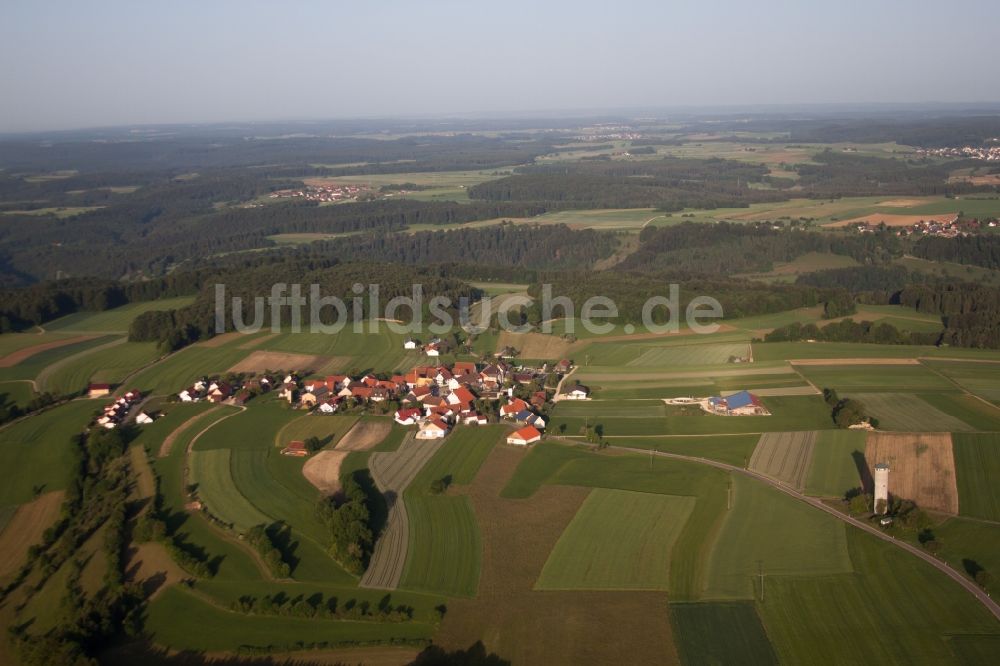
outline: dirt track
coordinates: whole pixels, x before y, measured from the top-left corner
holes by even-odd
[[[192,416],[184,422],[168,435],[163,441],[158,452],[158,457],[162,458],[168,456],[170,453],[174,442],[179,436],[183,432],[201,418],[218,411],[222,408],[218,406],[210,409],[203,413]]]

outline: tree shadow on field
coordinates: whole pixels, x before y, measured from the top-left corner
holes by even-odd
[[[465,650],[457,650],[449,652],[438,646],[432,645],[423,650],[409,666],[510,666],[511,662],[493,653],[487,653],[486,648],[480,640]]]
[[[362,488],[367,498],[367,506],[370,516],[369,526],[376,537],[382,533],[386,526],[390,507],[399,499],[396,493],[391,491],[384,494],[379,491],[368,469],[364,468],[356,471],[352,475],[352,479]]]
[[[282,560],[286,563],[293,574],[300,560],[295,554],[299,545],[299,541],[293,541],[291,527],[282,521],[277,521],[272,523],[265,528],[265,532],[273,545],[281,554]]]
[[[858,472],[862,489],[867,493],[874,493],[874,482],[865,455],[862,451],[855,450],[851,454]]]

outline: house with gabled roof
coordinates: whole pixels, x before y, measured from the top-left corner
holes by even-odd
[[[449,430],[448,424],[439,418],[430,418],[422,423],[419,430],[416,435],[416,439],[436,439],[445,437]]]
[[[536,428],[532,426],[527,426],[514,432],[506,438],[508,444],[520,446],[526,446],[541,440],[542,433]]]

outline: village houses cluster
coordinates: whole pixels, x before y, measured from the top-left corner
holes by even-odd
[[[142,400],[142,394],[137,390],[132,389],[126,392],[112,403],[105,405],[101,413],[95,420],[95,424],[106,429],[114,429],[124,422],[132,408]],[[110,394],[110,384],[90,384],[88,388],[88,397],[99,397]],[[139,413],[136,418],[136,423],[142,425],[153,422],[152,418],[144,413]]]
[[[457,425],[484,425],[493,421],[506,421],[521,426],[506,439],[512,444],[527,445],[539,440],[547,424],[543,413],[550,398],[545,386],[550,375],[560,378],[572,370],[571,361],[564,359],[551,368],[515,368],[500,359],[483,365],[470,361],[458,361],[450,365],[417,366],[405,373],[379,377],[372,374],[356,377],[340,374],[301,379],[294,373],[288,373],[281,379],[267,375],[254,376],[237,388],[220,378],[200,380],[178,393],[177,398],[182,402],[210,402],[243,405],[255,395],[275,391],[277,396],[297,408],[312,411],[317,415],[332,414],[349,409],[388,403],[398,407],[393,414],[394,422],[404,426],[417,426],[417,439],[437,439],[445,436]],[[575,385],[562,399],[586,399],[590,391],[586,387]]]
[[[993,145],[979,147],[971,146],[918,149],[917,154],[923,156],[930,156],[952,158],[964,158],[981,160],[986,161],[1000,161],[1000,145]],[[990,139],[994,144],[1000,142],[1000,138]]]
[[[906,237],[916,235],[936,236],[946,238],[952,238],[968,236],[976,233],[984,227],[997,227],[997,221],[992,219],[981,221],[977,219],[960,219],[956,214],[946,216],[939,216],[925,220],[921,220],[911,225],[896,228],[895,234],[900,237]],[[861,233],[873,233],[879,229],[881,225],[868,222],[860,222],[855,225],[856,230]]]

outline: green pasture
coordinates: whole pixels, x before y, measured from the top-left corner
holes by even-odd
[[[918,394],[920,399],[929,404],[936,409],[960,420],[976,430],[991,431],[1000,431],[1000,407],[987,402],[973,395],[962,393],[945,393],[924,393]]]
[[[202,436],[195,445],[195,451],[204,451],[212,449],[266,449],[273,448],[276,442],[276,435],[288,425],[306,419],[317,419],[316,423],[324,423],[319,416],[309,416],[303,417],[303,413],[292,409],[288,404],[272,395],[268,395],[250,402],[247,408],[216,425]]]
[[[696,498],[598,488],[592,491],[560,537],[549,557],[536,584],[536,589],[623,589],[668,590],[670,582],[670,556],[672,549],[694,508]]]
[[[468,484],[473,481],[481,465],[495,444],[504,438],[509,430],[501,426],[459,428],[446,439],[444,444],[417,475],[404,493],[404,497],[410,524],[407,558],[400,586],[407,589],[461,596],[474,596],[478,587],[481,555],[480,533],[469,498],[447,493],[435,495],[431,493],[430,486],[436,480],[447,479],[453,484]]]
[[[705,602],[701,603],[670,603],[670,615],[674,631],[673,638],[684,666],[711,666],[725,664],[777,664],[777,659],[753,603],[741,602]]]
[[[0,433],[0,468],[8,470],[5,481],[0,489],[0,506],[20,504],[34,499],[38,494],[66,488],[69,481],[73,476],[77,458],[74,452],[74,436],[83,432],[100,406],[96,401],[77,400],[61,405],[7,426]]]
[[[738,466],[745,467],[759,439],[758,434],[739,434],[735,435],[642,437],[630,438],[626,437],[614,439],[613,447],[623,447],[645,449],[719,461]]]
[[[732,479],[732,507],[727,514],[710,556],[707,583],[704,593],[706,599],[752,599],[754,594],[754,579],[760,567],[769,575],[796,576],[812,576],[852,572],[852,567],[847,548],[844,525],[836,519],[820,512],[756,480],[735,475]]]
[[[210,414],[205,413],[211,407],[203,403],[172,406],[169,418],[175,419],[179,426],[195,415],[200,417],[179,432],[168,457],[154,459],[154,469],[160,479],[159,489],[168,526],[185,549],[202,557],[209,562],[215,572],[215,579],[246,581],[260,579],[262,574],[255,561],[246,549],[234,538],[227,538],[219,528],[211,525],[203,515],[186,511],[183,506],[188,501],[184,489],[183,471],[187,460],[186,451],[192,440],[207,427],[235,412],[234,408],[223,408]],[[151,441],[150,450],[155,454],[159,447],[159,442]]]
[[[959,432],[975,429],[963,421],[939,409],[917,394],[905,393],[842,393],[840,397],[851,397],[861,402],[867,413],[877,418],[879,422],[878,426],[880,430],[913,432]]]
[[[235,651],[250,646],[286,651],[302,649],[304,643],[327,646],[387,643],[428,640],[434,632],[434,624],[418,622],[393,623],[344,621],[297,617],[245,615],[214,606],[192,593],[175,586],[167,589],[149,605],[145,626],[155,644],[179,650],[208,651]]]
[[[240,360],[249,354],[249,351],[240,349],[237,345],[246,342],[238,339],[237,344],[232,343],[219,347],[208,347],[200,345],[192,345],[172,354],[167,358],[148,367],[129,380],[129,385],[147,393],[168,395],[175,394],[188,387],[196,380],[207,375],[223,373]]]
[[[860,477],[853,453],[857,453],[863,456],[865,451],[866,433],[861,431],[839,430],[826,430],[819,432],[806,482],[806,494],[819,496],[842,497],[848,490],[860,487]]]
[[[895,391],[954,390],[954,385],[924,366],[917,365],[845,365],[813,366],[803,365],[797,366],[797,370],[818,388],[835,388],[838,392],[865,391],[884,389]]]
[[[899,265],[914,273],[921,273],[941,278],[948,278],[965,282],[974,282],[978,284],[995,287],[1000,285],[1000,271],[971,265],[952,262],[930,260],[909,256],[904,256],[893,261],[894,264]]]
[[[38,352],[30,356],[13,366],[0,368],[0,381],[33,380],[45,371],[47,367],[81,353],[101,346],[115,340],[115,336],[98,336],[92,338]]]
[[[1000,404],[1000,365],[989,363],[979,363],[971,361],[924,360],[923,363],[934,370],[944,375],[971,393],[996,404]]]
[[[134,319],[139,315],[149,311],[163,311],[181,308],[194,302],[194,296],[187,296],[132,303],[109,310],[98,312],[78,312],[44,324],[46,331],[75,332],[93,332],[126,333]]]
[[[527,455],[519,464],[514,473],[500,493],[501,497],[512,499],[521,499],[531,497],[549,478],[570,461],[597,455],[588,448],[581,446],[577,447],[543,441],[531,447]]]
[[[118,384],[132,372],[156,359],[160,355],[155,343],[125,342],[104,348],[86,351],[50,366],[38,376],[39,389],[62,394],[83,390],[92,382]]]
[[[10,333],[0,334],[0,358],[6,355],[22,349],[34,346],[72,338],[77,336],[72,334],[47,332],[36,332]]]
[[[931,528],[938,547],[935,555],[945,560],[955,569],[965,573],[971,578],[967,565],[971,567],[978,566],[990,573],[994,577],[986,586],[986,590],[995,598],[1000,592],[1000,579],[995,574],[1000,572],[1000,526],[996,523],[985,523],[981,520],[952,517]]]
[[[403,349],[403,344],[409,335],[391,332],[385,322],[366,322],[362,332],[355,332],[350,324],[336,334],[310,333],[283,333],[265,341],[255,349],[332,357],[336,358],[336,370],[358,374],[368,371],[385,372],[408,369],[426,359],[419,351]],[[379,331],[370,330],[377,323]]]
[[[753,348],[755,361],[776,361],[794,359],[877,358],[897,358],[952,357],[971,360],[980,359],[1000,359],[1000,350],[906,345],[891,345],[827,342],[774,342],[770,343],[754,343]]]
[[[994,433],[985,434],[957,433],[952,436],[959,500],[959,512],[964,515],[1000,522],[1000,487],[996,484],[1000,476],[1000,434]]]
[[[32,388],[32,384],[28,381],[20,380],[22,381],[14,381],[0,382],[0,408],[8,408],[13,406],[17,406],[23,408],[33,399],[34,395]]]
[[[359,417],[355,415],[327,415],[316,413],[308,413],[292,420],[278,430],[273,443],[277,446],[286,446],[292,441],[305,441],[312,437],[316,437],[328,448],[333,448],[351,429],[358,421]],[[283,414],[279,419],[284,420]]]
[[[958,664],[948,645],[948,637],[955,634],[1000,635],[1000,623],[965,590],[927,564],[889,544],[854,529],[848,529],[847,542],[854,573],[819,576],[793,576],[771,575],[764,561],[764,600],[757,608],[780,661],[784,663],[814,663],[817,655],[822,655],[828,663],[910,663]],[[759,581],[755,593],[760,596]]]
[[[197,495],[208,512],[224,522],[232,524],[235,529],[241,532],[245,532],[255,525],[272,522],[267,515],[258,510],[240,491],[234,482],[231,467],[231,449],[213,449],[204,451],[193,451],[190,460],[190,481],[196,488]]]

